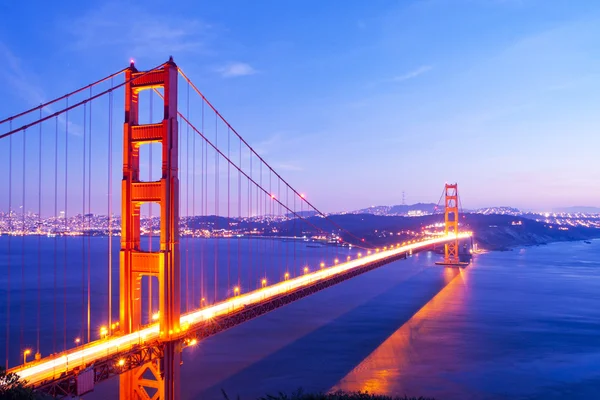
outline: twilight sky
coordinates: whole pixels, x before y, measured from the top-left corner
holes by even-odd
[[[304,192],[325,211],[349,210],[382,204],[400,204],[404,189],[407,202],[437,202],[444,183],[458,181],[464,208],[509,205],[533,210],[575,205],[600,206],[600,2],[531,0],[329,1],[138,1],[107,2],[66,0],[50,2],[0,2],[0,119],[124,68],[133,57],[139,69],[154,67],[171,56],[236,128],[293,186]]]

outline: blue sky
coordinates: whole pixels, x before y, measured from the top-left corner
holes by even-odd
[[[407,202],[437,201],[444,183],[458,181],[464,207],[510,205],[533,210],[575,205],[600,205],[600,3],[593,1],[484,0],[428,1],[180,1],[175,5],[160,1],[87,2],[66,0],[58,2],[1,2],[0,59],[4,68],[0,73],[0,117],[7,116],[125,67],[132,57],[140,69],[156,66],[171,55],[234,126],[295,187],[309,195],[311,200],[326,211],[357,209],[371,205],[400,203],[405,190]]]

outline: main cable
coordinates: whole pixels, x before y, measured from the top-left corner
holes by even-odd
[[[216,117],[218,116],[258,158],[268,168],[298,196],[320,215],[328,220],[328,221],[339,229],[346,232],[350,236],[358,240],[359,243],[366,243],[365,238],[360,238],[338,224],[317,208],[296,190],[271,167],[242,137],[227,121],[202,93],[185,73],[178,66],[178,71],[204,101],[215,113]],[[371,245],[371,249],[375,247]]]
[[[89,88],[91,88],[126,71],[129,68],[125,68],[108,76],[71,92],[35,107],[20,113],[4,119],[0,121],[0,125],[7,122],[11,122],[15,119],[23,116],[37,110],[40,110],[40,115],[42,109],[47,107],[57,102],[65,99],[83,91]]]

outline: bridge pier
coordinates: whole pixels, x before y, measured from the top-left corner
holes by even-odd
[[[175,400],[179,398],[180,384],[180,371],[182,346],[180,341],[175,340],[164,343],[162,358],[151,361],[141,366],[119,374],[120,384],[119,389],[120,399],[145,400]]]

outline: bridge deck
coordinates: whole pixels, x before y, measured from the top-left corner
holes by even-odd
[[[347,279],[399,259],[409,252],[421,251],[433,245],[453,240],[455,236],[444,236],[378,252],[327,268],[322,269],[257,290],[231,298],[217,304],[184,314],[180,319],[182,331],[177,333],[184,344],[192,344],[203,338],[224,330]],[[158,324],[152,324],[132,334],[111,337],[74,348],[60,354],[52,356],[14,368],[9,372],[15,372],[35,387],[63,385],[59,391],[51,390],[53,395],[61,392],[74,393],[74,378],[83,368],[93,366],[96,382],[136,367],[161,356],[162,346]],[[460,233],[459,239],[468,238],[470,233]]]

